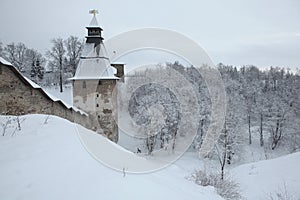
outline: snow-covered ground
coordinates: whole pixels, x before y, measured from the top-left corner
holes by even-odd
[[[176,199],[207,199],[211,200],[223,199],[215,193],[214,187],[201,187],[186,179],[195,169],[205,169],[205,162],[199,160],[196,153],[189,152],[169,167],[152,173],[138,174],[123,173],[112,169],[95,160],[86,150],[79,139],[76,126],[68,121],[55,116],[35,115],[20,116],[21,130],[17,129],[15,118],[11,118],[11,123],[6,130],[5,136],[0,135],[0,199],[104,199],[141,199],[145,200]],[[228,172],[240,184],[242,196],[249,200],[268,199],[271,193],[287,190],[287,192],[295,197],[300,197],[300,175],[299,171],[300,161],[300,152],[273,159],[246,164],[235,167]],[[110,155],[110,147],[117,146],[105,138],[81,127],[80,135],[98,141],[103,154]],[[118,147],[119,154],[114,154],[114,159],[121,161],[126,157],[137,157],[132,153]],[[8,119],[1,115],[0,120],[2,124]]]
[[[186,179],[190,172],[187,168],[188,164],[195,161],[194,156],[188,156],[169,167],[154,173],[142,174],[130,174],[116,171],[103,165],[95,160],[85,149],[79,139],[75,125],[66,120],[53,116],[47,119],[46,115],[28,115],[20,117],[21,125],[21,131],[14,128],[14,121],[6,131],[5,136],[0,136],[0,198],[5,200],[14,199],[76,199],[128,199],[132,200],[137,199],[149,200],[170,199],[174,200],[189,199],[223,199],[215,193],[213,187],[201,187]],[[80,132],[88,137],[96,135],[103,145],[103,154],[111,154],[104,145],[116,145],[99,135],[91,134],[89,130],[85,131]],[[118,159],[122,160],[125,154],[135,155],[123,149],[123,153]],[[1,117],[1,122],[5,122],[5,117]]]

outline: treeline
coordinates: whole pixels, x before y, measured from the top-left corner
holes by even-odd
[[[63,86],[67,81],[67,79],[73,76],[76,70],[76,67],[79,61],[81,53],[83,46],[83,40],[79,39],[79,37],[71,36],[66,39],[56,38],[51,40],[51,48],[46,51],[45,55],[35,49],[29,48],[25,44],[21,43],[11,43],[4,46],[0,41],[0,56],[4,58],[8,61],[27,77],[39,84],[44,86],[59,85],[61,90],[63,90]]]

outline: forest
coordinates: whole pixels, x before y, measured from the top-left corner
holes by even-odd
[[[271,151],[281,147],[290,153],[299,151],[300,145],[300,75],[285,68],[275,67],[271,67],[263,70],[255,66],[245,66],[239,67],[221,64],[216,65],[223,80],[226,93],[226,113],[224,126],[214,153],[208,156],[220,156],[222,163],[226,161],[229,164],[239,159],[240,145],[251,145],[254,141],[267,151]],[[155,68],[148,68],[145,70],[135,70],[125,78],[125,85],[121,86],[120,108],[123,109],[124,105],[127,101],[129,113],[137,124],[145,127],[144,132],[155,132],[155,134],[149,133],[145,140],[146,148],[149,154],[157,148],[162,148],[170,143],[175,143],[177,130],[180,123],[187,123],[182,120],[182,109],[180,109],[181,103],[177,94],[172,88],[166,88],[158,83],[167,81],[183,93],[188,90],[186,80],[193,85],[193,89],[197,94],[197,100],[200,107],[197,119],[193,123],[198,125],[197,133],[193,145],[193,149],[200,149],[204,138],[211,121],[211,107],[210,94],[206,85],[205,81],[201,76],[199,68],[191,66],[186,67],[177,62],[164,64],[163,66],[159,65]],[[176,79],[169,75],[172,70],[179,72],[183,78]],[[164,117],[158,121],[163,123],[154,122],[158,119],[157,112],[162,109]],[[157,83],[147,83],[146,79],[150,77],[155,77]],[[154,106],[161,106],[154,112],[146,112]],[[131,89],[137,85],[143,85],[132,92]],[[190,111],[194,109],[194,103],[189,103]],[[182,132],[188,132],[191,127],[189,126]]]

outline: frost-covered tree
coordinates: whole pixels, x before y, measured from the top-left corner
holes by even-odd
[[[239,159],[241,144],[248,145],[246,144],[258,143],[265,148],[276,149],[283,145],[289,148],[291,152],[299,150],[300,127],[300,76],[292,73],[288,70],[277,67],[272,67],[266,70],[261,70],[257,67],[253,66],[244,66],[240,68],[219,64],[218,68],[221,74],[223,80],[227,95],[226,130],[223,130],[222,135],[218,144],[220,151],[224,146],[224,138],[226,138],[226,163],[229,164]],[[201,148],[202,140],[210,123],[210,119],[211,105],[209,92],[203,79],[196,68],[190,66],[186,67],[177,62],[173,63],[168,63],[163,67],[152,69],[138,70],[126,78],[125,84],[130,88],[135,88],[136,85],[144,85],[145,74],[155,77],[162,82],[168,77],[171,70],[174,70],[182,76],[184,80],[192,84],[193,91],[197,92],[197,101],[200,106],[199,112],[198,127],[198,133],[193,144],[194,149]],[[147,90],[141,86],[133,96],[135,97],[130,108],[134,121],[146,122],[147,112],[146,102],[154,104],[159,103],[164,107],[166,116],[163,126],[157,131],[157,135],[154,139],[156,144],[155,148],[164,148],[165,144],[171,144],[176,128],[172,129],[172,125],[176,117],[168,118],[171,116],[176,116],[176,103],[168,91],[156,85],[148,86]],[[185,88],[181,80],[167,80],[172,82],[173,86],[184,92]],[[216,157],[216,152],[211,152],[210,157]],[[131,93],[128,93],[124,90],[129,101]],[[155,91],[151,97],[150,91]],[[190,88],[186,91],[191,91]]]
[[[297,76],[284,68],[272,67],[267,70],[261,70],[254,66],[245,66],[236,71],[234,67],[221,64],[218,66],[225,85],[227,95],[238,102],[234,107],[230,107],[229,103],[227,112],[232,112],[240,116],[234,122],[234,126],[239,129],[240,134],[244,135],[243,129],[248,131],[248,144],[252,143],[254,139],[252,135],[259,133],[259,142],[261,146],[267,146],[264,148],[276,149],[282,144],[288,147],[295,146],[290,150],[295,152],[299,145],[295,144],[299,135],[299,131],[296,131],[299,119],[296,115],[297,111],[296,105],[299,100],[300,93],[296,91],[299,84]],[[237,142],[242,140],[240,137],[235,139]]]
[[[32,62],[31,70],[30,75],[33,80],[35,80],[36,83],[38,83],[38,81],[42,80],[44,75],[44,70],[42,66],[41,67],[40,62],[38,58],[37,60]]]
[[[31,78],[34,82],[39,83],[42,81],[44,73],[44,69],[43,64],[45,63],[45,59],[41,53],[34,49],[27,49],[26,54],[27,59],[26,60],[27,66],[32,66],[29,68],[30,67],[26,67],[26,69],[24,72],[25,75]]]
[[[252,138],[251,125],[252,119],[254,116],[254,112],[255,106],[257,99],[257,95],[259,92],[259,88],[260,74],[259,69],[254,66],[249,66],[242,70],[244,71],[243,75],[240,78],[241,85],[243,90],[241,94],[242,94],[246,108],[246,112],[248,128],[249,144],[252,144]]]

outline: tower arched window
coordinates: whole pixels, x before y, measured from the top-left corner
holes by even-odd
[[[86,88],[86,81],[83,81],[83,88]]]

